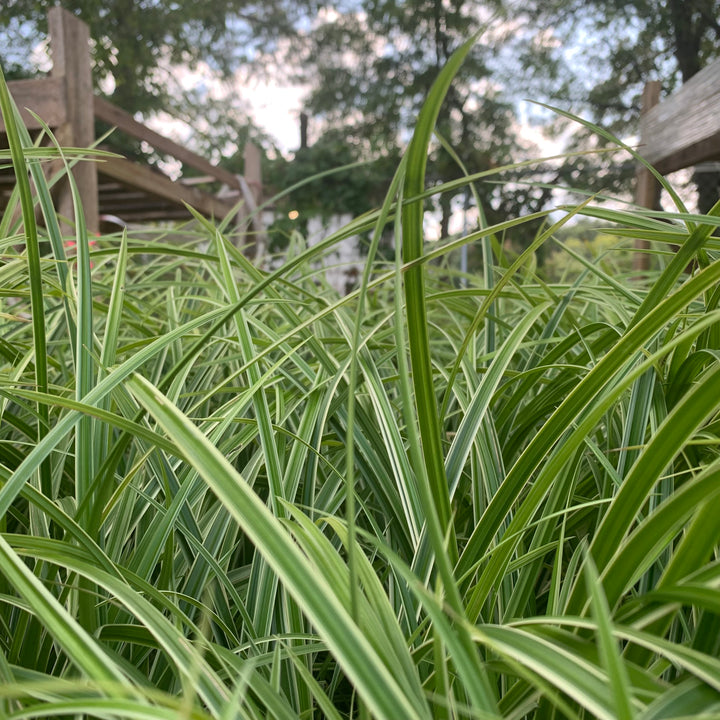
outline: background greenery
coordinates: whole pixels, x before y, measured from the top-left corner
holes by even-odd
[[[598,122],[620,137],[637,135],[641,91],[647,80],[659,80],[668,94],[718,56],[720,45],[719,0],[635,0],[628,2],[585,0],[409,0],[354,0],[325,4],[310,0],[229,3],[225,0],[186,1],[66,0],[63,4],[90,25],[97,86],[123,108],[149,116],[162,108],[188,123],[196,148],[241,172],[241,163],[231,155],[249,138],[263,144],[271,161],[265,175],[278,192],[291,186],[292,179],[332,167],[339,146],[348,160],[378,160],[354,171],[352,182],[364,189],[348,202],[364,213],[389,186],[398,155],[406,148],[420,107],[436,75],[457,48],[477,30],[485,30],[461,69],[438,118],[438,131],[450,141],[471,173],[539,157],[534,137],[545,132],[570,148],[601,147],[606,141],[523,101],[529,98],[558,105]],[[486,218],[493,223],[545,208],[554,186],[627,194],[634,172],[633,162],[582,155],[561,163],[511,169],[476,188]],[[312,151],[285,158],[251,122],[246,104],[236,89],[219,97],[210,87],[225,78],[241,84],[260,77],[293,79],[309,88],[304,109],[309,114]],[[29,50],[44,36],[48,0],[7,0],[0,16],[0,60],[16,74],[29,74]],[[720,173],[707,169],[694,175],[700,212],[708,212],[720,193]],[[303,210],[327,215],[340,210],[335,200],[319,185],[316,192],[299,194],[292,201]],[[443,236],[447,236],[450,215],[465,202],[462,187],[433,197]],[[434,147],[428,168],[428,182],[438,184],[459,177],[458,165]],[[178,86],[172,66],[203,67],[207,79],[187,91]],[[530,225],[515,240],[526,248],[536,229]],[[122,146],[123,153],[140,152],[140,147]]]

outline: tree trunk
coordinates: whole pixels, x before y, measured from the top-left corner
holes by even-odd
[[[697,187],[698,195],[698,209],[700,213],[706,214],[717,203],[720,198],[720,172],[715,171],[709,172],[695,172],[693,175],[693,181]]]
[[[443,193],[440,197],[441,219],[440,238],[447,238],[449,234],[449,223],[452,212],[451,205],[452,195],[449,193]]]

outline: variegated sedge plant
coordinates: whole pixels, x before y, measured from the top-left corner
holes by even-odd
[[[214,224],[199,217],[194,227],[100,236],[91,247],[75,191],[75,256],[68,257],[50,189],[59,178],[44,173],[47,159],[81,162],[81,151],[33,145],[0,78],[0,101],[9,143],[1,161],[14,167],[17,185],[0,221],[0,358],[0,716],[8,718],[468,718],[672,718],[720,715],[720,570],[715,509],[720,498],[720,318],[719,205],[707,217],[690,214],[676,195],[674,213],[610,209],[590,199],[551,217],[541,213],[490,226],[482,220],[465,234],[428,245],[423,238],[424,203],[439,192],[484,181],[485,172],[427,190],[425,164],[439,108],[471,40],[439,75],[384,204],[311,248],[298,248],[278,270],[266,273],[245,259],[228,219]],[[611,275],[597,261],[572,283],[547,285],[527,270],[527,260],[567,222],[580,215],[602,219],[621,237],[651,240],[658,269],[642,277]],[[338,298],[316,267],[323,253],[360,232],[371,238],[367,267],[356,291]],[[442,259],[470,242],[483,245],[484,273],[458,288]],[[500,253],[502,238],[544,221],[527,250],[510,262]],[[381,234],[391,233],[399,251],[387,266],[376,255]]]

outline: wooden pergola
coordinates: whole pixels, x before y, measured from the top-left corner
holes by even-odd
[[[720,60],[717,60],[695,75],[676,92],[661,103],[659,101],[661,86],[657,80],[646,84],[643,95],[643,106],[640,124],[640,154],[658,171],[664,175],[706,162],[720,161]],[[658,207],[661,187],[646,167],[639,167],[636,178],[635,201],[637,205],[651,209]],[[640,252],[635,255],[635,267],[640,270],[647,269],[649,258],[647,253]],[[637,241],[637,249],[647,249],[649,245],[646,241]]]
[[[207,217],[219,219],[233,214],[237,223],[242,224],[251,216],[255,233],[262,234],[260,219],[255,211],[262,195],[259,149],[249,143],[244,147],[245,175],[237,176],[137,121],[131,114],[94,94],[91,73],[89,27],[71,13],[59,7],[52,7],[48,14],[52,68],[48,77],[10,82],[8,87],[30,132],[38,132],[42,127],[28,110],[32,111],[52,129],[61,146],[87,148],[95,143],[95,120],[101,120],[122,133],[145,142],[161,155],[169,156],[194,169],[199,175],[190,179],[173,180],[158,169],[117,157],[75,163],[72,172],[82,198],[88,230],[98,232],[102,217],[115,217],[128,224],[187,220],[191,218],[185,203]],[[73,218],[72,203],[68,182],[60,182],[56,190],[57,210],[63,218]],[[0,171],[0,208],[4,207],[14,184],[14,176],[11,170]],[[0,117],[0,147],[6,142],[3,123]],[[220,186],[220,192],[210,191]]]

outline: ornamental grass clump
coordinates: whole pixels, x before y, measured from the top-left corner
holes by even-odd
[[[41,163],[61,151],[32,148],[2,81],[0,97],[17,187],[0,221],[0,414],[0,716],[10,718],[437,718],[672,718],[720,715],[720,565],[718,561],[720,482],[720,234],[720,204],[707,216],[607,209],[588,200],[543,225],[529,248],[509,265],[496,254],[503,233],[537,224],[543,213],[486,226],[427,247],[422,236],[423,199],[449,186],[425,190],[424,167],[437,112],[467,45],[440,74],[383,206],[267,273],[248,263],[225,224],[202,220],[180,239],[124,234],[88,238],[77,196],[74,238],[63,236]],[[641,278],[610,276],[590,260],[575,283],[545,285],[526,270],[528,258],[574,216],[600,217],[620,238],[652,237],[659,269]],[[372,237],[367,267],[357,290],[340,299],[314,268],[322,253],[361,230]],[[459,289],[434,261],[470,242],[482,246],[486,272]],[[392,231],[399,251],[392,266],[375,259],[382,232]],[[68,239],[78,244],[75,257],[64,254]],[[483,180],[469,175],[451,186]]]

